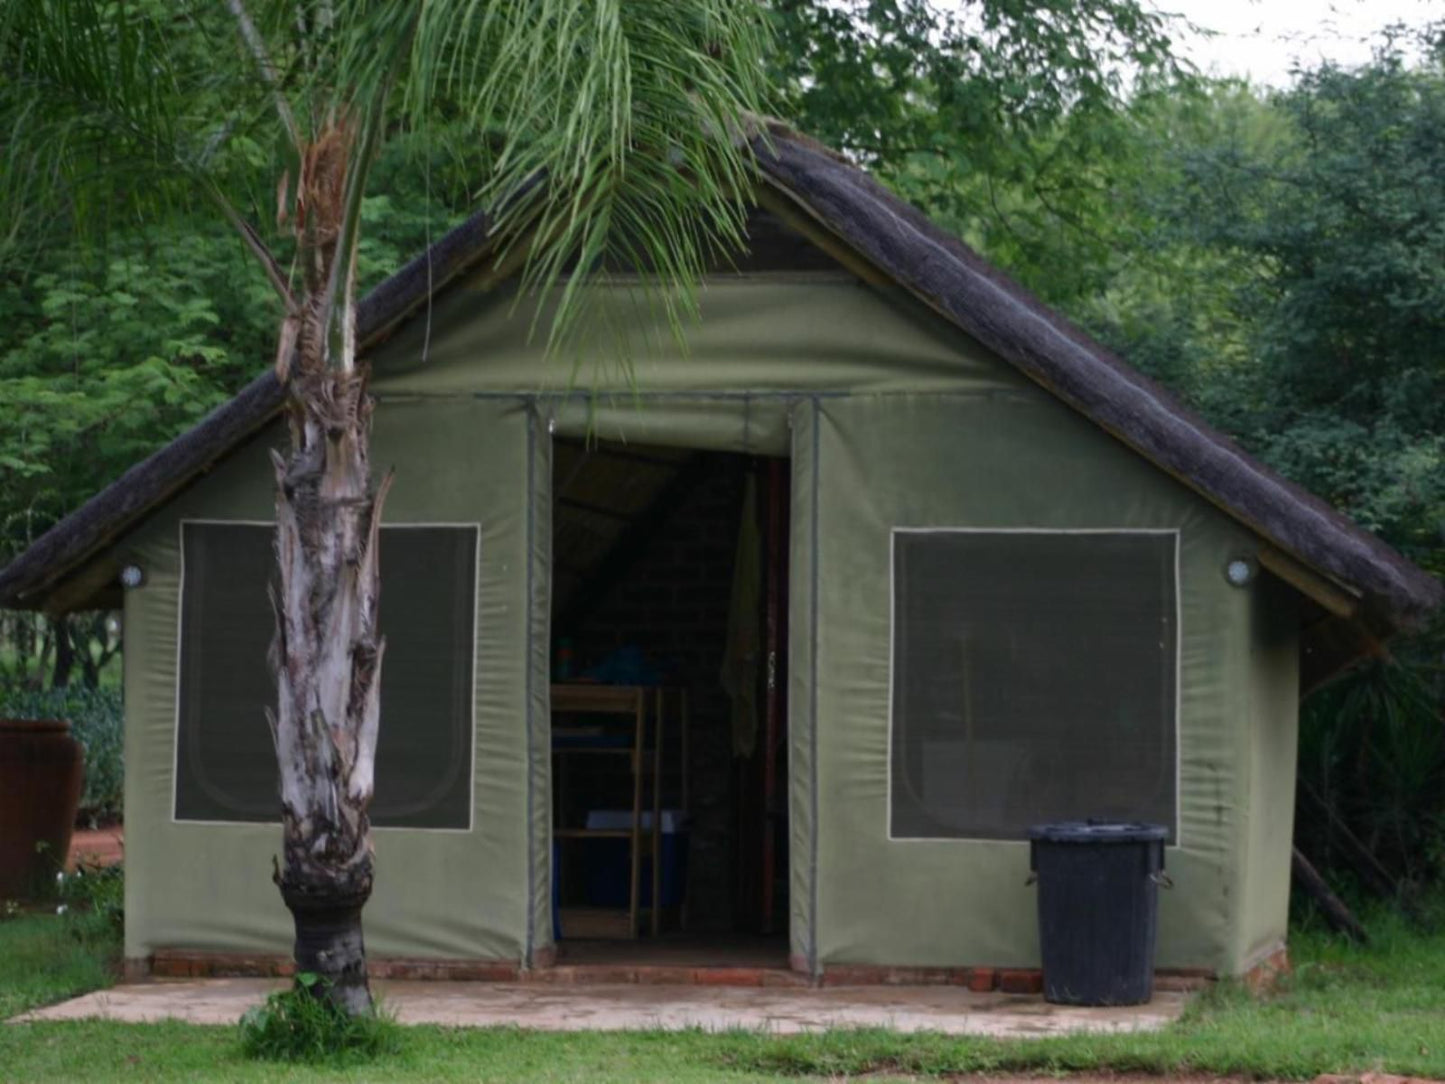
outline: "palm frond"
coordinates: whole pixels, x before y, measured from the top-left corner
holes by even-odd
[[[16,242],[36,223],[56,220],[81,229],[112,219],[147,217],[198,196],[216,203],[227,220],[242,222],[216,177],[228,147],[250,146],[250,167],[269,159],[278,176],[299,166],[294,156],[342,115],[364,136],[348,168],[348,206],[359,209],[376,143],[403,128],[424,130],[440,115],[486,150],[477,200],[493,210],[502,258],[524,254],[523,292],[551,297],[549,344],[558,349],[579,320],[590,281],[607,268],[629,267],[680,340],[704,271],[721,254],[741,246],[754,169],[742,118],[766,109],[767,19],[756,0],[431,0],[424,4],[374,0],[245,0],[136,3],[119,0],[10,0],[0,13],[0,133],[10,150],[0,162],[0,206],[15,212],[0,234]],[[241,231],[280,293],[284,278],[255,231]],[[355,212],[344,221],[343,250],[354,246]],[[349,293],[337,281],[328,291],[344,311]]]
[[[0,156],[0,208],[8,219],[0,230],[0,250],[44,244],[49,233],[102,241],[112,225],[155,218],[192,203],[212,202],[226,218],[241,220],[223,192],[227,144],[256,129],[255,95],[234,64],[216,63],[215,24],[187,5],[129,4],[111,0],[15,0],[0,6],[0,116],[6,153]],[[254,251],[259,237],[242,237]]]
[[[414,8],[404,80],[403,115],[414,122],[431,115],[441,101],[460,113],[494,152],[477,198],[495,211],[501,247],[528,246],[522,284],[527,292],[558,295],[548,334],[550,347],[558,350],[582,314],[585,284],[608,267],[626,266],[642,273],[641,284],[681,340],[683,319],[696,311],[699,280],[717,254],[741,247],[753,176],[751,150],[742,132],[743,118],[766,108],[765,56],[769,41],[765,16],[757,4],[727,0],[594,0],[522,0],[512,3],[440,0]]]

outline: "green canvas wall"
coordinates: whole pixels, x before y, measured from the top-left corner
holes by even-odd
[[[376,354],[375,464],[397,466],[387,522],[477,523],[480,532],[473,779],[476,814],[470,831],[379,830],[377,892],[366,914],[368,945],[379,955],[521,959],[550,943],[547,708],[550,443],[552,433],[791,456],[793,474],[789,645],[791,937],[796,964],[1036,964],[1025,846],[1021,843],[888,840],[889,533],[894,526],[1168,527],[1181,530],[1180,844],[1167,857],[1180,888],[1164,897],[1160,965],[1235,971],[1283,934],[1291,791],[1267,782],[1293,764],[1295,646],[1292,596],[1227,586],[1224,561],[1254,546],[1248,533],[929,314],[840,275],[770,275],[712,281],[685,356],[619,284],[596,297],[610,326],[633,326],[636,389],[585,334],[572,354],[547,364],[510,299],[457,288],[435,303],[429,328],[414,320]],[[283,440],[274,428],[223,462],[116,547],[147,570],[147,583],[127,593],[127,956],[168,948],[286,953],[290,923],[268,874],[280,831],[273,825],[182,824],[172,821],[179,524],[183,518],[269,520],[271,499],[266,448]]]
[[[894,527],[1179,529],[1179,838],[1165,858],[1178,887],[1161,898],[1159,966],[1239,971],[1248,957],[1244,942],[1284,935],[1284,902],[1274,890],[1280,869],[1288,870],[1288,837],[1264,839],[1249,853],[1249,833],[1260,825],[1287,823],[1294,790],[1263,783],[1292,730],[1293,698],[1291,599],[1275,597],[1269,649],[1257,651],[1255,593],[1230,587],[1222,572],[1230,556],[1251,551],[1249,534],[1128,450],[1039,391],[1002,389],[988,394],[859,396],[819,402],[817,423],[819,569],[817,724],[818,907],[816,956],[820,961],[912,965],[1036,965],[1038,957],[1026,843],[976,840],[889,840],[889,534]],[[1260,774],[1251,767],[1257,748],[1267,759]]]
[[[366,935],[373,952],[411,956],[516,958],[522,953],[527,909],[527,768],[525,623],[526,493],[528,413],[522,405],[458,398],[448,401],[393,402],[376,412],[374,462],[395,465],[399,478],[386,507],[388,523],[477,523],[480,529],[476,617],[475,722],[472,773],[476,813],[471,830],[376,829],[377,889],[366,914]],[[279,852],[278,826],[172,821],[176,701],[175,681],[180,521],[186,518],[268,520],[272,511],[266,448],[284,439],[274,429],[231,458],[147,523],[125,546],[147,572],[146,585],[126,595],[127,955],[140,956],[162,947],[254,952],[287,952],[291,922],[270,879],[271,857]],[[485,460],[489,470],[457,469],[475,457]]]

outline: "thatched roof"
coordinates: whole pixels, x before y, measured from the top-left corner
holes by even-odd
[[[761,168],[760,202],[830,254],[869,279],[895,282],[1065,402],[1267,540],[1270,568],[1369,635],[1354,637],[1356,654],[1365,640],[1416,626],[1443,601],[1441,585],[1371,534],[1257,461],[1145,378],[859,169],[805,137],[777,127],[756,144]],[[276,380],[267,372],[187,433],[130,470],[50,530],[0,573],[0,605],[46,607],[54,589],[157,506],[274,415],[282,400]],[[440,289],[489,255],[487,217],[478,213],[368,295],[359,312],[362,343],[375,343],[420,306],[430,289]]]

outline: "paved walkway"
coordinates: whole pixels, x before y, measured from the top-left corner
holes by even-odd
[[[1163,991],[1147,1006],[1105,1009],[1051,1006],[1040,997],[974,992],[958,987],[839,987],[812,989],[624,985],[568,986],[447,982],[377,981],[374,989],[402,1022],[465,1026],[517,1026],[542,1030],[743,1029],[787,1033],[868,1027],[1019,1038],[1071,1033],[1153,1030],[1178,1018],[1189,995]],[[134,1022],[175,1019],[204,1024],[230,1024],[285,981],[254,979],[213,979],[205,980],[160,980],[103,990],[22,1016],[17,1021],[98,1018]]]

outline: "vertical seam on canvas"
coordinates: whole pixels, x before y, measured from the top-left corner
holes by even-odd
[[[178,572],[175,619],[175,659],[174,682],[170,791],[170,824],[178,823],[179,746],[181,723],[181,699],[183,623],[186,579],[185,564],[185,530],[187,521],[183,518],[177,523],[178,551]]]
[[[819,538],[820,440],[821,409],[818,397],[814,396],[811,440],[810,559],[810,646],[809,650],[810,684],[810,769],[811,773],[810,802],[811,819],[810,860],[810,886],[809,963],[813,975],[821,974],[818,947],[819,901],[818,878],[819,852],[819,826],[818,701]]]
[[[535,487],[535,464],[537,431],[535,402],[530,402],[527,407],[527,448],[526,547],[526,635],[524,639],[526,654],[524,684],[526,701],[525,722],[527,731],[526,802],[525,814],[527,823],[526,881],[527,887],[524,962],[530,968],[534,958],[536,929],[536,882],[537,846],[536,839],[534,777],[536,770],[535,725],[533,695],[535,652],[534,633]]]

